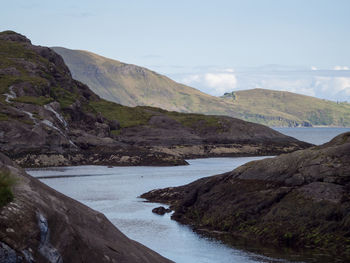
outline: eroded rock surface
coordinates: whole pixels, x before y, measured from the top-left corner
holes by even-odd
[[[210,231],[220,231],[232,237],[254,240],[258,240],[264,244],[279,246],[288,246],[296,248],[313,248],[320,249],[322,253],[335,255],[334,260],[345,261],[350,260],[350,133],[343,133],[324,145],[281,155],[277,157],[251,162],[241,166],[231,172],[201,179],[184,186],[155,190],[145,193],[142,197],[155,202],[170,204],[174,212],[172,218],[183,223],[190,224],[197,229],[206,229]]]
[[[171,262],[155,252],[128,238],[124,235],[103,215],[74,200],[59,193],[28,175],[5,156],[0,153],[0,171],[10,171],[12,177],[16,178],[16,183],[14,187],[14,200],[0,209],[0,262],[12,263],[23,262],[49,262],[54,263],[73,262],[89,262],[93,263],[100,262]]]

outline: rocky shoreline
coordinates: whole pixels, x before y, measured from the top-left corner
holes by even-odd
[[[218,233],[247,241],[254,240],[266,246],[282,247],[297,249],[308,249],[319,251],[334,258],[334,262],[347,262],[350,258],[350,241],[349,237],[350,221],[350,132],[338,136],[326,144],[263,160],[250,162],[228,173],[200,179],[188,185],[155,190],[145,193],[141,197],[153,202],[169,204],[174,212],[172,219],[182,223],[191,225],[194,229],[203,230],[208,234],[218,237]]]
[[[210,116],[198,114],[188,114],[168,111],[152,107],[128,107],[102,99],[94,93],[85,85],[73,79],[71,74],[61,57],[52,50],[46,47],[32,45],[29,39],[24,36],[11,31],[0,32],[0,60],[4,62],[0,66],[0,150],[23,167],[40,167],[70,165],[111,165],[115,166],[134,165],[186,165],[185,158],[197,158],[231,156],[273,155],[303,149],[312,145],[284,135],[267,127],[224,116]]]
[[[288,145],[284,146],[275,146],[268,145],[264,146],[256,144],[251,145],[244,143],[245,144],[191,145],[181,145],[166,147],[160,146],[119,150],[111,152],[105,150],[101,152],[96,152],[48,153],[24,153],[10,156],[13,161],[20,166],[26,168],[36,168],[85,165],[125,166],[167,166],[188,165],[185,159],[207,158],[220,157],[245,157],[258,156],[277,155],[295,150],[295,146]]]
[[[228,117],[178,113],[150,107],[128,107],[101,99],[85,85],[73,79],[62,58],[49,48],[34,45],[24,36],[11,31],[0,32],[0,152],[0,172],[3,180],[16,179],[13,189],[14,200],[10,200],[5,195],[5,201],[11,201],[0,208],[0,259],[5,262],[167,262],[168,260],[138,243],[127,238],[101,214],[57,192],[31,177],[4,155],[5,154],[22,167],[36,167],[79,165],[186,165],[185,158],[232,156],[274,155],[307,148],[312,145],[282,134],[267,127]]]
[[[54,190],[27,174],[4,155],[0,153],[0,174],[7,173],[16,180],[13,189],[14,199],[0,209],[0,261],[5,263],[28,262],[49,262],[53,263],[72,262],[153,262],[172,262],[162,256],[125,236],[102,214]]]
[[[140,149],[136,154],[128,151],[108,153],[109,152],[97,153],[89,153],[85,152],[79,153],[61,153],[63,154],[53,153],[24,154],[21,156],[17,156],[10,158],[18,165],[25,168],[36,168],[55,167],[68,166],[91,165],[116,166],[167,166],[188,165],[188,163],[183,159],[179,157],[160,152],[155,153],[143,152]]]

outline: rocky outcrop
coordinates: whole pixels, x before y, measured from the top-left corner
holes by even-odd
[[[164,215],[166,213],[170,213],[171,211],[171,209],[163,207],[164,206],[159,206],[161,207],[157,207],[153,209],[152,208],[152,212],[159,215]]]
[[[97,150],[93,152],[88,152],[58,153],[30,153],[16,156],[15,160],[18,165],[29,168],[46,167],[71,166],[84,165],[128,166],[154,166],[185,165],[189,164],[180,156],[177,156],[157,151],[149,151],[141,148],[133,147],[127,147],[119,149],[107,149]]]
[[[336,137],[330,142],[320,146],[281,155],[277,157],[251,162],[239,167],[231,172],[201,179],[185,186],[155,190],[141,196],[152,201],[170,204],[174,212],[172,218],[183,223],[190,224],[196,229],[205,229],[210,232],[217,231],[228,236],[250,240],[259,240],[263,245],[285,246],[296,248],[319,249],[323,255],[333,255],[334,260],[345,261],[350,259],[350,164],[350,133],[346,133]]]
[[[17,180],[14,189],[14,200],[3,207],[0,207],[0,262],[50,262],[54,263],[75,262],[171,262],[155,252],[128,238],[124,235],[103,215],[74,200],[59,193],[28,175],[5,156],[0,153],[0,172],[7,171]]]
[[[227,117],[177,113],[149,107],[127,107],[101,99],[85,85],[73,79],[69,70],[61,57],[49,48],[34,45],[25,37],[12,31],[0,32],[0,58],[2,62],[0,66],[0,150],[22,166],[31,167],[89,164],[124,165],[171,165],[186,164],[184,158],[216,156],[258,155],[283,153],[311,146],[263,126]],[[196,147],[200,149],[190,152]]]

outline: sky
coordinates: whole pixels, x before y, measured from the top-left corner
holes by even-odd
[[[175,1],[165,0],[102,0],[96,1],[88,0],[62,1],[44,0],[1,0],[0,19],[0,30],[13,30],[25,35],[32,40],[33,44],[45,46],[62,46],[67,48],[88,50],[107,57],[149,68],[184,83],[216,96],[239,89],[264,88],[285,90],[332,100],[350,101],[350,15],[350,0],[219,0],[179,0]]]

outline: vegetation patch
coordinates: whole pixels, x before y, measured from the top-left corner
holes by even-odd
[[[104,100],[97,101],[90,101],[89,106],[97,113],[101,113],[103,117],[109,120],[118,120],[122,128],[130,127],[134,126],[145,125],[147,124],[149,120],[153,115],[152,113],[146,111],[139,107],[134,108],[120,105],[115,103]]]
[[[5,113],[0,113],[0,121],[5,121],[9,120],[9,119],[8,115],[4,114]]]
[[[170,112],[166,112],[165,114],[179,122],[184,126],[192,128],[198,128],[198,125],[202,125],[199,127],[206,128],[211,128],[209,127],[220,129],[222,128],[222,119],[218,118],[220,117],[197,114],[186,113]]]
[[[165,115],[177,121],[183,125],[183,126],[199,130],[203,129],[204,131],[208,128],[214,128],[218,130],[216,131],[223,131],[224,129],[224,121],[222,117],[215,116],[211,115],[207,115],[191,113],[183,113],[172,111],[168,111],[163,109],[147,106],[140,106],[136,108],[139,108],[152,113],[160,113]]]
[[[112,129],[111,134],[115,136],[119,136],[121,132],[121,129],[117,130],[113,130]]]
[[[8,92],[8,88],[12,85],[21,83],[25,82],[30,84],[34,87],[36,87],[40,88],[46,85],[47,85],[47,80],[44,79],[40,77],[34,76],[30,76],[25,73],[21,73],[21,75],[19,76],[8,75],[0,74],[0,93],[3,94],[7,92]]]
[[[59,102],[62,109],[65,108],[69,107],[71,105],[78,99],[78,95],[64,89],[64,88],[59,87],[55,87],[50,90],[50,96]]]
[[[17,102],[31,104],[38,105],[42,106],[47,104],[53,101],[53,99],[49,97],[39,96],[40,97],[30,96],[21,96],[11,100]]]
[[[14,184],[15,183],[15,179],[11,177],[10,173],[6,171],[0,171],[0,208],[4,206],[8,203],[12,201],[14,197],[11,188]]]

